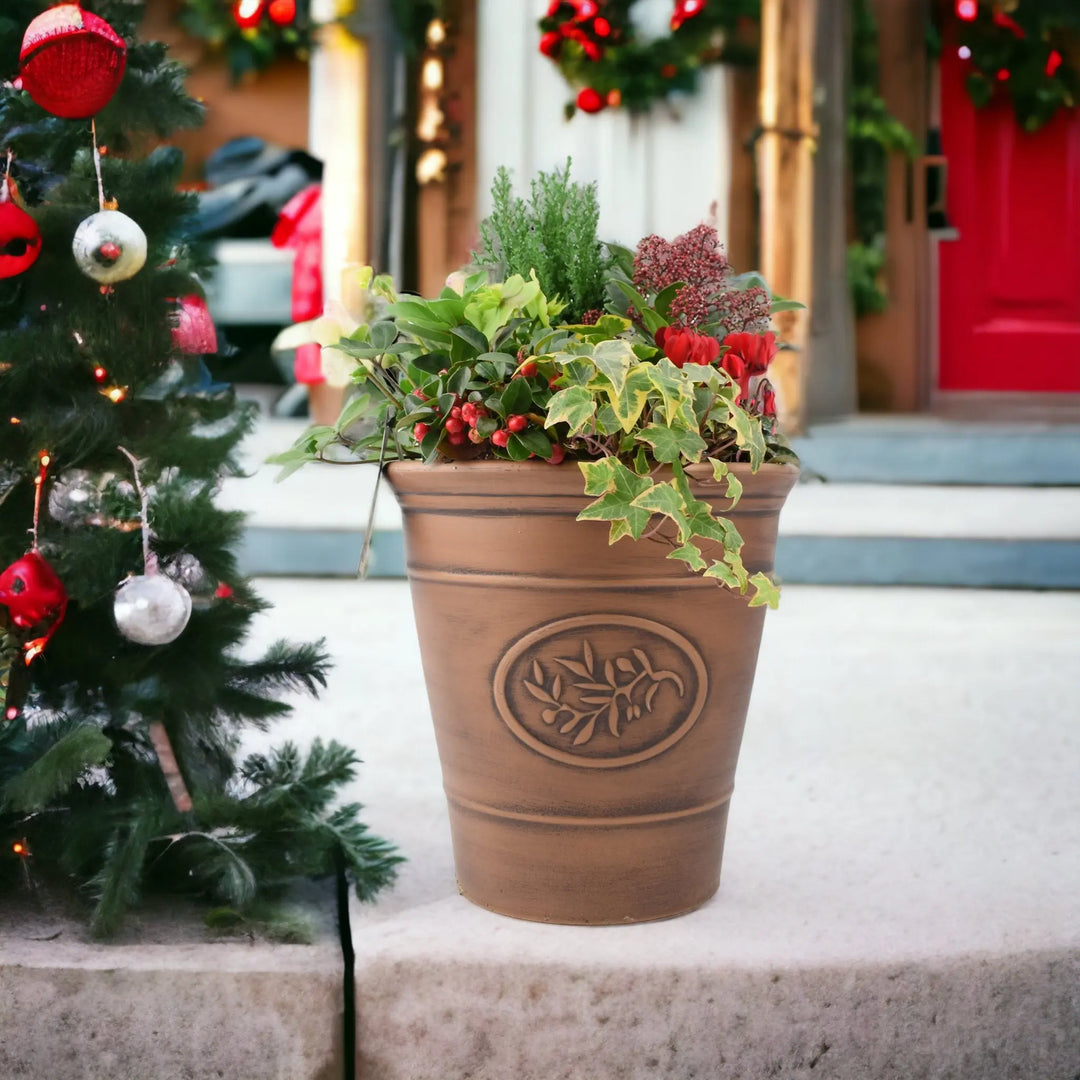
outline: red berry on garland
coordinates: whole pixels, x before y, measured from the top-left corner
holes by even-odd
[[[268,9],[268,14],[271,21],[279,26],[287,26],[295,20],[297,9],[296,0],[271,0]]]
[[[1053,77],[1056,72],[1063,62],[1062,54],[1056,50],[1052,50],[1049,55],[1046,66],[1045,72],[1048,77]]]
[[[40,231],[35,220],[14,202],[11,196],[10,181],[0,179],[0,278],[14,277],[29,268],[41,253],[41,240]]]
[[[86,119],[97,113],[111,100],[123,77],[126,60],[126,47],[123,40],[104,19],[83,10],[76,3],[65,3],[48,9],[34,19],[28,26],[23,39],[20,55],[22,85],[38,105],[54,115],[70,119]]]
[[[523,431],[528,425],[528,419],[523,415],[512,415],[507,419],[506,426],[510,432],[515,433]]]
[[[551,0],[547,13],[547,17],[551,18],[555,16],[562,5],[562,0]]]
[[[501,448],[505,448],[509,442],[510,432],[505,429],[497,429],[490,437],[492,444]]]
[[[579,0],[577,7],[577,18],[580,20],[586,20],[592,18],[598,14],[599,8],[595,0]]]
[[[461,408],[461,418],[471,427],[475,427],[478,419],[478,412],[477,407],[474,403],[466,402]]]
[[[583,51],[587,59],[594,62],[601,59],[603,51],[601,47],[595,42],[591,40],[585,40],[582,45]]]
[[[664,65],[660,70],[661,76],[666,79],[671,79],[677,74],[678,70],[677,65],[669,63]]]
[[[609,21],[605,18],[601,16],[597,16],[594,21],[593,26],[593,31],[597,37],[606,37],[610,35],[611,31],[611,26]]]
[[[613,88],[607,95],[606,101],[608,106],[612,108],[617,108],[621,105],[622,99],[621,91],[617,88]]]
[[[578,93],[576,101],[577,105],[583,112],[596,114],[605,107],[605,99],[593,88],[589,87],[585,87]]]
[[[978,4],[977,0],[957,0],[955,9],[958,17],[965,21],[972,21],[976,19],[978,14]]]
[[[1008,69],[1002,68],[997,71],[996,78],[1000,81],[1007,81],[1011,77],[1011,73]]]
[[[562,37],[558,32],[551,31],[542,35],[539,45],[539,51],[544,55],[555,60],[560,51],[562,42]]]
[[[253,29],[257,27],[262,18],[264,7],[264,0],[238,0],[233,9],[233,18],[240,29]]]

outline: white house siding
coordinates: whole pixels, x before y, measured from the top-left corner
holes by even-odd
[[[478,203],[481,217],[490,209],[489,186],[499,164],[511,169],[517,191],[524,193],[537,171],[549,171],[573,157],[572,178],[597,182],[601,212],[600,237],[629,245],[650,232],[672,237],[709,218],[712,205],[721,239],[726,236],[731,169],[731,146],[728,74],[717,65],[704,72],[697,94],[677,99],[671,107],[659,103],[648,116],[633,117],[619,109],[592,116],[579,113],[571,121],[564,120],[563,105],[574,96],[553,63],[539,53],[537,21],[548,7],[548,0],[478,0]],[[658,27],[671,12],[671,0],[640,0],[633,11],[639,26]]]

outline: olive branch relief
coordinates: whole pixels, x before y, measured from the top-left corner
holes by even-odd
[[[602,674],[598,675],[594,652],[589,642],[584,640],[581,659],[554,658],[553,662],[583,681],[574,681],[557,670],[549,679],[539,661],[532,660],[532,680],[522,680],[526,690],[540,703],[547,706],[540,715],[547,726],[556,726],[563,736],[576,731],[572,746],[581,746],[594,737],[599,720],[606,715],[607,729],[614,738],[621,738],[620,724],[627,724],[652,711],[656,696],[664,682],[672,682],[682,699],[685,695],[685,686],[681,677],[671,670],[656,670],[643,650],[637,647],[630,650],[632,657],[624,655],[604,661]]]

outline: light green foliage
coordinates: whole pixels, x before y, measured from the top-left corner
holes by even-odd
[[[599,212],[595,186],[571,182],[569,159],[564,169],[541,174],[532,182],[529,200],[514,196],[509,171],[500,167],[492,187],[493,211],[480,225],[481,247],[472,255],[475,263],[503,281],[516,275],[526,279],[534,272],[545,294],[566,301],[570,320],[578,319],[588,311],[602,308],[608,259],[596,235]]]

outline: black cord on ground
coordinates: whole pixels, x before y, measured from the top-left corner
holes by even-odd
[[[338,924],[343,963],[342,1001],[343,1005],[343,1051],[344,1057],[343,1080],[356,1080],[356,1026],[357,1022],[355,992],[355,954],[353,945],[349,907],[349,887],[344,852],[339,846],[335,853],[338,919]]]

